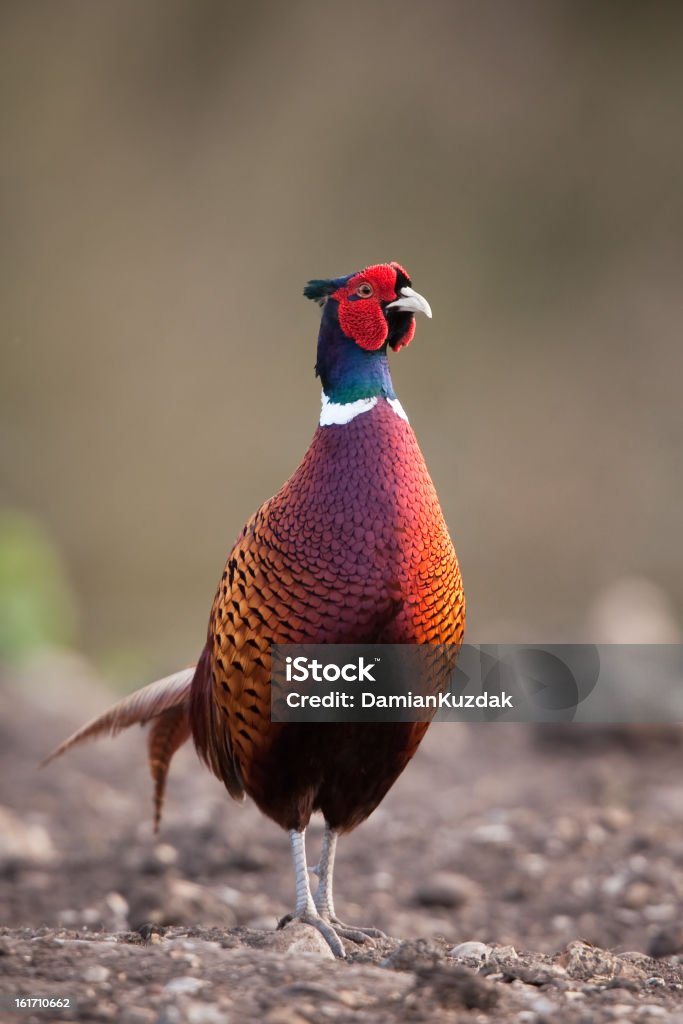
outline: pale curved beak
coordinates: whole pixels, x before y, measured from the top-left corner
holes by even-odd
[[[394,309],[424,314],[431,319],[432,311],[430,306],[426,299],[412,288],[408,286],[401,287],[399,298],[387,305],[385,309]]]

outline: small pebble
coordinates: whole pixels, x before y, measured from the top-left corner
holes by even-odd
[[[620,871],[606,878],[602,883],[601,888],[604,894],[609,897],[614,897],[618,895],[623,891],[627,881],[626,872]]]
[[[225,1011],[215,1004],[202,1002],[193,1002],[184,1007],[185,1018],[189,1024],[227,1024],[227,1019]]]
[[[589,843],[596,845],[602,845],[609,835],[604,827],[597,823],[592,823],[586,828],[585,836]]]
[[[478,886],[467,877],[457,873],[437,872],[428,880],[418,887],[415,893],[415,900],[423,906],[434,907],[444,907],[450,909],[455,909],[474,899],[478,893]]]
[[[292,923],[281,929],[269,931],[264,937],[263,948],[281,954],[294,957],[305,956],[334,960],[334,955],[326,940],[316,928],[306,924],[297,922]]]
[[[606,827],[613,831],[618,831],[628,827],[632,824],[633,818],[632,814],[624,808],[617,806],[609,806],[602,811],[602,820]]]
[[[156,845],[153,852],[154,856],[158,863],[165,866],[169,866],[175,864],[178,859],[178,852],[176,848],[167,843],[161,843]]]
[[[542,1015],[555,1014],[557,1008],[556,1004],[551,1001],[544,996],[540,996],[532,1001],[530,1005],[536,1013]]]
[[[101,983],[107,981],[111,973],[111,972],[106,966],[95,964],[90,966],[84,971],[82,976],[84,981],[92,983]]]
[[[509,826],[504,823],[491,823],[478,826],[471,832],[471,839],[475,842],[487,844],[503,844],[511,842],[513,838],[513,833]]]
[[[633,882],[625,890],[622,900],[623,905],[630,909],[636,910],[641,909],[646,906],[652,894],[652,889],[646,882]]]
[[[163,988],[167,993],[180,994],[196,994],[204,987],[205,983],[202,979],[191,976],[182,976],[171,979]]]
[[[573,919],[566,915],[555,915],[551,920],[551,925],[554,930],[560,932],[571,930],[574,924]]]
[[[457,945],[448,951],[449,956],[460,959],[473,959],[485,962],[490,955],[490,947],[479,941],[466,941]]]
[[[629,858],[629,867],[632,873],[637,874],[644,874],[648,871],[649,865],[648,859],[643,854],[635,854]]]
[[[23,820],[15,811],[0,805],[0,866],[16,864],[30,864],[45,865],[56,863],[59,858],[47,829],[37,821]]]
[[[520,865],[522,871],[530,877],[540,877],[546,873],[548,865],[546,858],[539,854],[533,853],[529,853],[521,858]]]
[[[519,959],[518,953],[514,946],[507,944],[509,945],[497,945],[492,951],[497,960],[508,959],[516,960]]]
[[[107,894],[104,900],[104,912],[103,917],[105,918],[106,926],[113,931],[126,931],[129,927],[129,903],[119,892],[113,891]]]

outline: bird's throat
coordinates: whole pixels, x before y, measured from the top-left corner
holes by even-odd
[[[330,402],[339,405],[347,405],[369,399],[387,398],[392,400],[396,397],[392,382],[387,355],[386,345],[374,352],[363,349],[342,332],[336,314],[336,302],[329,300],[323,315],[318,341],[316,373],[321,379],[324,394]]]

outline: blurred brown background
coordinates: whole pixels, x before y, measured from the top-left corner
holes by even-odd
[[[420,321],[415,343],[393,360],[395,382],[430,465],[461,559],[470,605],[470,640],[608,639],[595,602],[630,640],[643,639],[639,600],[661,625],[660,638],[675,639],[683,605],[681,521],[683,175],[681,5],[539,0],[468,2],[234,3],[190,0],[19,2],[0,8],[0,102],[2,106],[2,319],[1,430],[4,511],[0,519],[0,641],[10,657],[56,641],[82,648],[114,677],[136,679],[192,661],[201,647],[210,603],[226,554],[247,515],[277,488],[301,458],[318,418],[319,387],[313,376],[318,311],[300,295],[307,278],[347,273],[371,262],[398,259],[433,305],[434,321]]]

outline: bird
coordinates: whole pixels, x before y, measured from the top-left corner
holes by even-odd
[[[337,837],[357,827],[376,809],[415,753],[430,724],[428,720],[416,722],[283,722],[271,720],[271,653],[273,644],[382,644],[447,645],[456,653],[464,636],[466,605],[460,569],[434,486],[410,423],[393,387],[388,356],[413,342],[416,314],[433,315],[400,263],[375,264],[341,277],[308,281],[303,294],[321,307],[315,372],[322,386],[320,421],[301,463],[284,485],[249,518],[229,554],[210,611],[206,642],[196,664],[136,691],[67,738],[45,761],[50,761],[87,738],[150,722],[147,755],[154,784],[155,825],[158,829],[171,758],[190,737],[201,759],[237,801],[249,796],[262,812],[290,835],[297,898],[293,912],[280,922],[299,921],[316,927],[337,958],[346,956],[344,941],[372,943],[381,931],[344,925],[337,915],[332,894]],[[314,812],[322,812],[324,829],[319,863],[309,870],[305,846],[306,829]],[[313,893],[308,870],[318,875]]]

